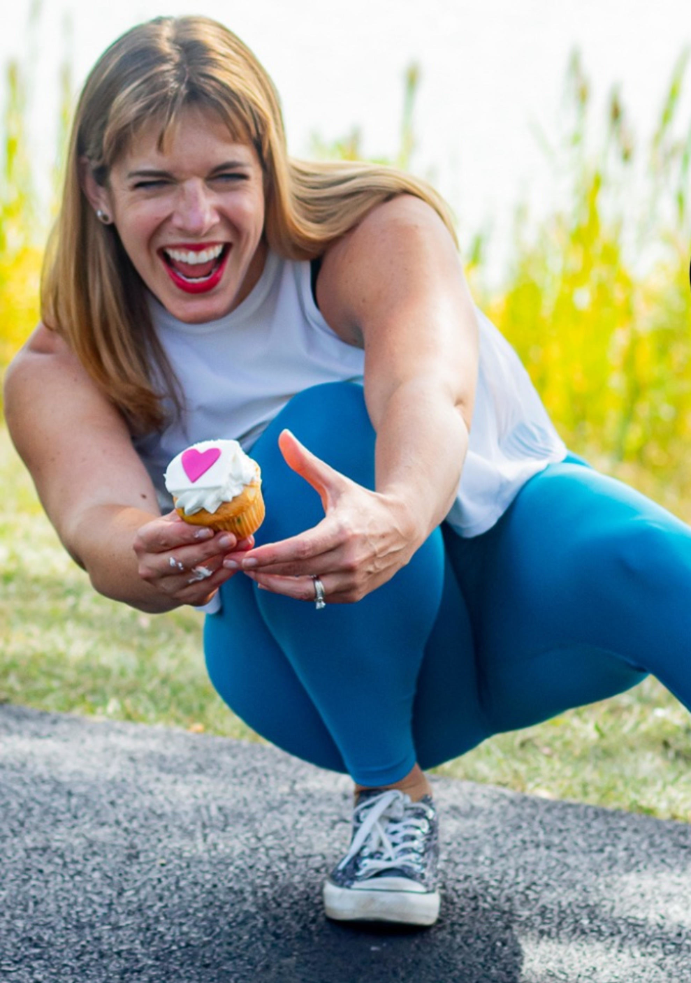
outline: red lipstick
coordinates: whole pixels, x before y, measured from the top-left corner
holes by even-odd
[[[196,280],[191,280],[184,276],[170,264],[164,250],[162,253],[164,266],[174,285],[186,293],[197,294],[208,292],[214,289],[222,278],[230,251],[230,245],[226,244],[218,260],[218,264],[210,275]],[[179,248],[194,252],[198,252],[211,247],[209,243],[203,244],[187,244],[171,248]]]

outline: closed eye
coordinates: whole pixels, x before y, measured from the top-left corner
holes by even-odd
[[[225,183],[233,183],[237,181],[244,181],[248,180],[248,175],[244,173],[234,172],[229,172],[212,176],[210,180]],[[138,190],[154,189],[166,186],[171,182],[163,179],[140,180],[133,185],[133,189]]]
[[[245,173],[239,172],[227,172],[215,175],[212,179],[213,180],[225,182],[242,181],[247,180],[249,176]]]

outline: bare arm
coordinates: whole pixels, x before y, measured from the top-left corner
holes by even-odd
[[[288,463],[320,492],[327,515],[317,527],[282,543],[264,545],[249,553],[242,564],[254,579],[269,589],[307,600],[315,599],[310,573],[321,576],[330,601],[355,601],[394,575],[448,512],[455,497],[466,452],[476,384],[478,351],[477,324],[457,253],[447,230],[430,207],[408,197],[396,199],[374,210],[359,226],[331,248],[325,257],[318,283],[318,302],[327,321],[344,340],[363,344],[365,352],[365,397],[376,435],[376,492],[360,488],[314,457],[288,433],[281,435],[281,447]],[[246,561],[257,561],[253,570]]]
[[[408,517],[418,546],[449,511],[457,491],[473,409],[477,368],[477,324],[457,252],[445,226],[428,205],[406,196],[378,208],[352,233],[338,244],[326,260],[325,309],[340,324],[361,332],[365,350],[364,388],[367,408],[376,433],[376,491],[390,498]]]
[[[222,552],[216,538],[196,540],[197,531],[172,514],[161,518],[152,482],[133,448],[124,420],[98,390],[61,338],[40,326],[14,361],[6,377],[5,392],[6,417],[14,443],[32,475],[44,507],[67,551],[88,573],[98,592],[146,611],[165,611],[184,603],[201,604],[228,575],[221,570]],[[188,583],[191,569],[197,564],[214,560],[220,571],[204,583]],[[173,567],[171,557],[185,565],[185,572]]]

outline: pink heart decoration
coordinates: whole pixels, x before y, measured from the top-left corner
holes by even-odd
[[[181,461],[183,469],[191,482],[195,482],[212,467],[221,455],[221,450],[218,448],[210,448],[202,452],[194,448],[189,448],[183,452]]]

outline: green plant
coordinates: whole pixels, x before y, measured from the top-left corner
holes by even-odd
[[[70,61],[64,56],[59,71],[60,92],[57,164],[53,167],[52,182],[54,200],[46,206],[39,202],[35,162],[28,125],[32,96],[33,72],[37,63],[35,52],[35,35],[40,16],[41,3],[34,0],[29,11],[26,53],[22,60],[12,59],[5,67],[5,103],[2,113],[2,142],[0,146],[0,380],[4,369],[20,345],[24,342],[39,320],[39,287],[43,248],[51,216],[55,211],[62,160],[62,149],[66,143],[72,97]],[[69,23],[66,23],[65,38],[69,37]]]
[[[691,240],[687,188],[691,147],[691,129],[681,140],[674,132],[688,53],[684,52],[675,66],[658,125],[647,154],[636,150],[632,131],[618,91],[611,93],[603,145],[591,150],[590,87],[576,53],[571,59],[567,79],[562,145],[556,149],[541,141],[567,187],[560,204],[538,223],[532,222],[525,206],[516,210],[514,262],[498,295],[484,298],[486,309],[520,353],[563,436],[572,447],[609,466],[614,462],[638,463],[646,468],[672,471],[684,458],[691,427],[691,297],[688,287],[688,245]],[[640,155],[642,167],[636,172],[633,165]],[[640,185],[641,168],[647,179]]]
[[[414,62],[409,64],[405,71],[403,81],[404,85],[403,106],[399,135],[399,146],[393,156],[380,156],[367,158],[374,163],[392,165],[404,170],[409,170],[416,145],[414,126],[414,111],[421,78],[420,66]],[[331,141],[324,141],[316,132],[312,135],[310,143],[310,156],[317,159],[364,160],[362,145],[362,133],[359,127],[355,127],[344,136]]]

